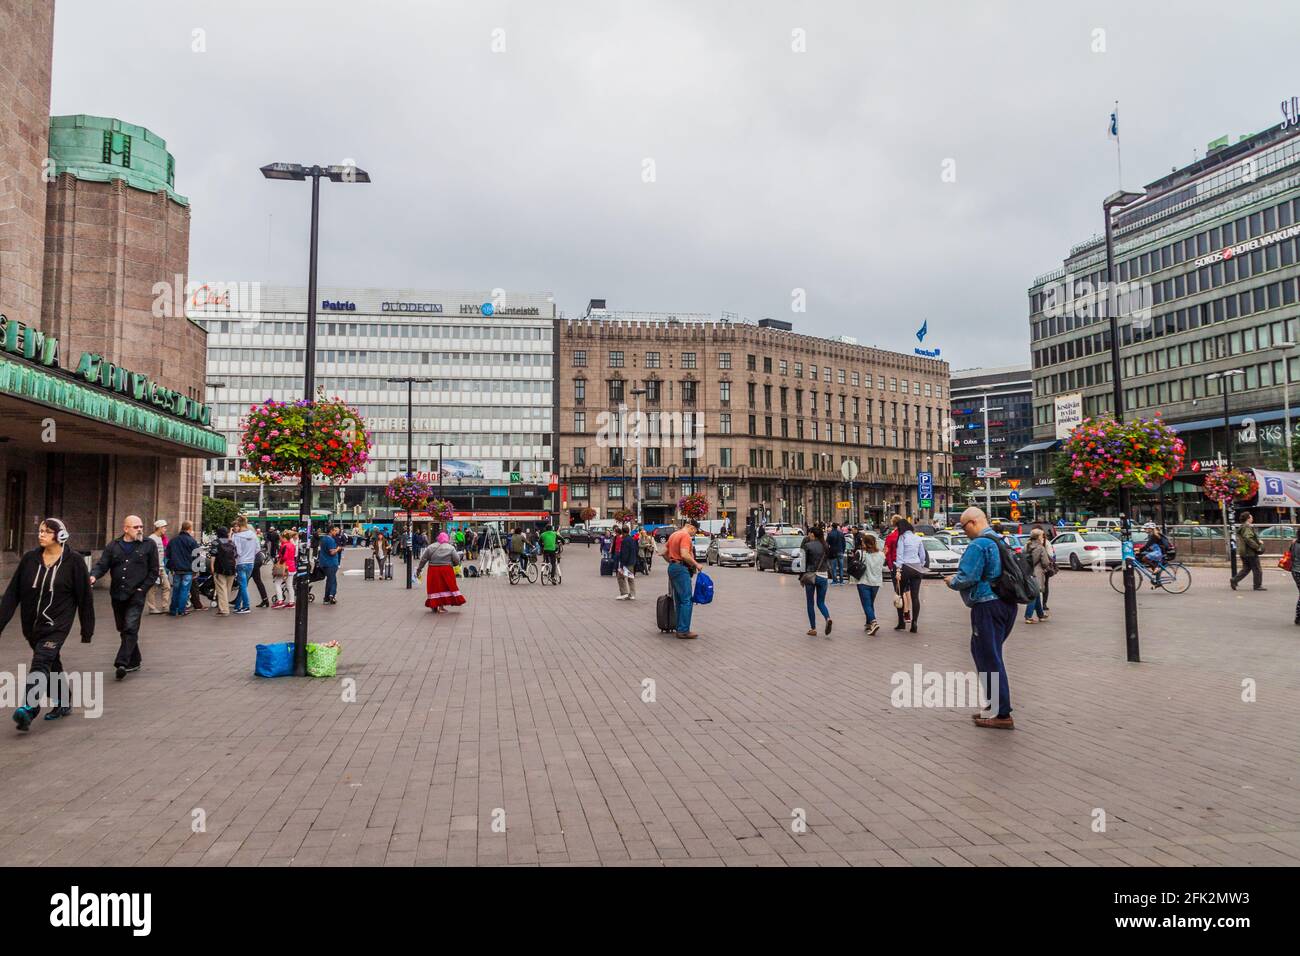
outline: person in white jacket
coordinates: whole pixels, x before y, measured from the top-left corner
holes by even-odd
[[[251,528],[246,518],[241,515],[235,522],[234,529],[231,539],[237,551],[236,571],[237,595],[233,610],[237,614],[251,613],[251,606],[248,593],[248,582],[253,571],[259,544],[256,534]]]
[[[875,536],[868,532],[858,532],[853,558],[855,563],[860,563],[860,574],[854,578],[859,596],[865,615],[864,629],[869,636],[877,634],[880,626],[874,610],[874,602],[879,589],[883,584],[884,554]]]

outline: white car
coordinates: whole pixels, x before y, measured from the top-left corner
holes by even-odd
[[[729,565],[740,566],[753,566],[755,562],[755,551],[749,547],[743,540],[732,538],[715,538],[706,553],[705,564],[723,566]]]
[[[934,535],[934,538],[944,543],[949,550],[960,556],[969,544],[969,538],[963,533],[941,532]]]
[[[926,537],[920,539],[927,553],[928,566],[926,570],[926,575],[938,577],[942,575],[956,572],[960,561],[959,555],[949,548],[946,543],[935,537]]]
[[[693,553],[696,561],[705,561],[712,540],[712,536],[702,534],[692,537],[692,543]]]
[[[1119,538],[1109,532],[1084,530],[1058,533],[1051,543],[1058,566],[1067,564],[1075,571],[1098,566],[1115,567],[1122,563],[1122,544]]]

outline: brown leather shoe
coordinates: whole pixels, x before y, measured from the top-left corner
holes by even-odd
[[[1006,717],[981,717],[974,718],[975,726],[998,729],[1014,729],[1014,721],[1010,716]]]
[[[699,635],[695,632],[691,632],[678,632],[676,636],[680,639],[697,639]]]

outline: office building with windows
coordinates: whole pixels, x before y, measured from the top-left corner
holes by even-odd
[[[394,513],[383,492],[389,479],[408,471],[407,384],[389,379],[409,377],[428,380],[413,382],[409,470],[436,483],[441,475],[443,494],[466,519],[538,520],[551,512],[553,503],[547,489],[553,468],[553,398],[554,304],[545,293],[462,292],[326,288],[318,291],[316,381],[322,393],[349,401],[362,414],[372,442],[370,467],[343,487],[317,486],[312,506],[348,520],[385,521]],[[239,500],[249,509],[284,510],[298,507],[297,483],[266,486],[244,481],[238,451],[241,418],[250,405],[272,399],[291,401],[302,399],[305,351],[306,291],[302,288],[254,285],[231,287],[213,282],[191,291],[189,315],[208,330],[207,392],[215,426],[227,435],[231,457],[210,460],[207,477],[214,494]]]
[[[952,373],[950,387],[953,471],[965,504],[984,506],[991,498],[996,516],[1009,517],[1012,503],[1008,494],[1015,490],[1018,500],[1029,502],[1035,497],[1032,493],[1033,454],[1020,455],[1020,449],[1032,442],[1032,382],[1029,364],[1013,366],[959,370]],[[991,480],[979,477],[977,470],[986,467],[1001,471],[1001,475]],[[1013,490],[1011,482],[1019,483]]]
[[[1033,382],[1034,441],[1022,451],[1036,455],[1036,476],[1046,479],[1058,440],[1056,409],[1081,404],[1084,417],[1112,412],[1111,346],[1107,308],[1116,308],[1120,318],[1120,350],[1125,418],[1159,416],[1177,428],[1190,447],[1186,472],[1164,490],[1180,517],[1198,517],[1208,506],[1193,482],[1199,472],[1230,455],[1234,465],[1285,466],[1285,389],[1300,376],[1300,353],[1290,346],[1300,333],[1300,127],[1273,127],[1229,145],[1226,139],[1211,144],[1205,157],[1149,184],[1141,196],[1113,213],[1116,281],[1124,285],[1122,298],[1104,293],[1106,270],[1104,240],[1099,234],[1073,247],[1060,269],[1037,278],[1028,290]],[[1232,438],[1223,420],[1226,393]]]
[[[645,427],[640,442],[642,481],[641,514],[647,522],[671,522],[677,515],[679,498],[695,490],[709,497],[711,519],[727,519],[738,535],[751,523],[878,520],[895,510],[918,514],[917,473],[932,472],[936,497],[930,510],[941,510],[949,499],[951,467],[942,427],[948,412],[948,368],[946,362],[795,333],[787,323],[716,318],[707,314],[616,312],[594,299],[583,318],[559,321],[558,378],[562,508],[573,522],[589,507],[604,518],[625,510],[636,514],[637,425]],[[851,458],[859,469],[853,482],[843,479],[842,464]]]

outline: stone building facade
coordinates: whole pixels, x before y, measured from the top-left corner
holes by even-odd
[[[895,511],[924,515],[940,510],[950,498],[951,464],[943,428],[949,414],[947,363],[938,360],[895,353],[762,325],[700,316],[612,313],[597,309],[581,318],[557,322],[557,390],[562,523],[575,523],[588,506],[605,518],[625,509],[636,514],[637,406],[641,408],[642,516],[646,522],[670,522],[676,517],[678,498],[694,489],[709,498],[711,519],[727,519],[738,535],[753,522],[876,521]],[[931,472],[936,494],[931,509],[918,509],[918,473]],[[854,482],[845,481],[840,468],[850,458],[859,468]]]

